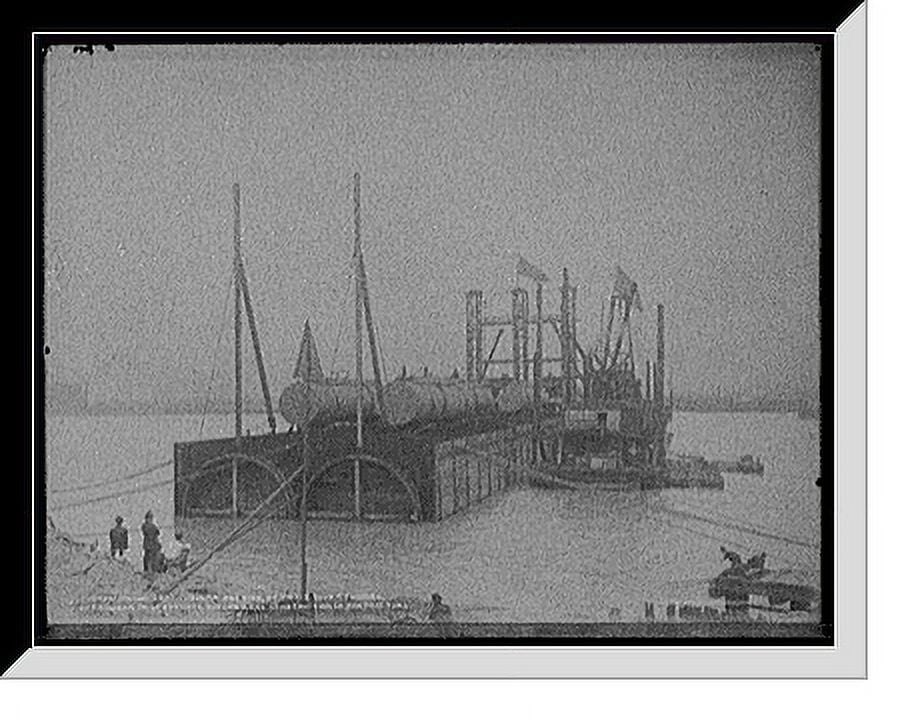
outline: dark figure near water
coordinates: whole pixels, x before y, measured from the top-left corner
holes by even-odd
[[[440,594],[434,592],[431,597],[431,604],[429,609],[428,618],[429,622],[450,622],[452,618],[451,610],[449,606],[443,603]]]
[[[154,522],[154,516],[152,511],[148,511],[145,516],[145,520],[141,528],[143,536],[143,568],[146,573],[159,571],[161,564],[162,549],[160,539],[160,530]]]
[[[741,557],[738,553],[731,551],[727,550],[724,546],[720,546],[720,550],[723,554],[723,559],[732,563],[732,567],[736,567],[744,564]]]
[[[164,569],[167,570],[172,567],[178,568],[181,572],[185,572],[187,568],[189,556],[191,549],[190,544],[184,541],[182,531],[176,531],[174,536],[177,555],[169,562],[165,556],[164,561]]]
[[[124,520],[121,516],[117,516],[115,520],[115,526],[109,531],[110,545],[110,552],[112,557],[122,557],[128,548],[128,529],[123,524]]]
[[[748,569],[758,570],[762,571],[765,567],[766,555],[765,551],[751,557],[747,560],[746,567]]]

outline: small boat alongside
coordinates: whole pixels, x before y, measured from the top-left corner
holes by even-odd
[[[557,478],[576,486],[594,486],[599,489],[620,491],[668,488],[695,488],[724,489],[724,480],[720,472],[715,469],[704,458],[696,456],[667,457],[665,466],[629,465],[622,467],[592,467],[580,464],[565,464],[545,463],[538,467],[549,476]]]
[[[724,489],[724,480],[720,471],[704,458],[700,456],[684,455],[667,458],[666,465],[668,476],[668,486],[678,488],[699,488]]]
[[[754,458],[751,454],[746,454],[734,461],[722,460],[712,461],[711,465],[719,472],[724,472],[751,475],[758,475],[762,476],[764,473],[764,464],[760,458]]]

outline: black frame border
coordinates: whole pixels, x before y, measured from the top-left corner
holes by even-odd
[[[45,35],[54,27],[29,28],[18,47],[23,65],[22,164],[26,182],[21,185],[23,243],[17,247],[24,311],[21,361],[23,424],[12,429],[13,440],[22,450],[22,483],[14,483],[5,505],[11,517],[2,526],[8,540],[6,547],[20,548],[14,568],[22,593],[13,593],[14,613],[0,637],[0,671],[5,671],[35,641],[34,646],[79,645],[139,646],[152,645],[298,645],[394,645],[559,645],[796,646],[833,645],[834,592],[833,523],[831,415],[833,396],[833,290],[834,149],[834,30],[861,2],[828,3],[822,10],[779,4],[777,11],[765,4],[754,13],[725,13],[687,8],[682,12],[660,12],[660,24],[653,24],[649,9],[628,13],[592,30],[590,23],[553,25],[511,24],[507,31],[541,31],[542,35],[502,34],[502,28],[461,26],[431,35],[414,35],[409,32],[429,28],[396,23],[390,33],[376,26],[356,28],[308,21],[308,30],[342,29],[343,34],[253,34],[181,32],[173,35],[141,34],[123,35],[115,31]],[[564,43],[741,43],[810,42],[821,46],[821,200],[820,241],[821,401],[820,426],[822,486],[821,565],[824,596],[821,623],[814,628],[821,637],[697,637],[695,624],[675,638],[651,633],[661,624],[623,624],[622,628],[601,624],[529,626],[542,634],[529,636],[522,632],[504,637],[482,637],[483,631],[422,632],[420,637],[366,633],[354,636],[336,634],[283,636],[278,627],[266,632],[246,632],[243,637],[218,637],[216,633],[196,635],[206,625],[170,626],[173,637],[135,638],[135,626],[47,626],[43,582],[45,495],[35,487],[34,515],[29,490],[44,475],[43,276],[43,163],[41,68],[45,53],[73,45],[136,44],[333,44],[490,42],[521,44]],[[76,628],[107,628],[92,639]],[[632,35],[600,35],[598,30],[636,33]],[[31,452],[28,429],[34,429],[35,453]],[[30,370],[34,369],[34,396],[30,392]],[[34,294],[29,293],[26,277],[34,281]],[[33,154],[29,136],[33,130],[35,142]],[[34,190],[34,214],[28,190]],[[29,248],[34,250],[35,262],[32,266]],[[35,557],[28,551],[34,541]],[[515,626],[495,625],[497,630]],[[249,25],[234,30],[250,31]],[[32,571],[37,582],[32,588]]]

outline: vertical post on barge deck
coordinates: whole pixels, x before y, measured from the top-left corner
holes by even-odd
[[[241,332],[242,292],[240,275],[241,267],[240,191],[239,183],[234,183],[233,188],[234,213],[234,318],[235,394],[235,453],[241,453],[242,431],[242,337]],[[233,518],[238,517],[238,466],[239,460],[235,457],[232,464],[231,505],[231,513]]]
[[[533,463],[541,461],[541,452],[540,447],[541,441],[540,416],[543,346],[543,319],[542,315],[543,309],[543,290],[541,281],[536,278],[535,293],[536,317],[536,337],[533,361],[533,429],[534,433],[533,450]]]
[[[562,400],[565,411],[573,399],[573,366],[571,357],[573,352],[573,341],[571,335],[570,305],[571,299],[567,268],[563,268],[563,282],[561,288],[561,311],[560,322],[562,389]]]
[[[474,380],[478,371],[476,360],[475,342],[476,322],[476,291],[471,290],[466,293],[465,331],[466,349],[466,380]]]
[[[511,289],[511,315],[512,337],[512,365],[513,379],[519,381],[521,378],[522,365],[521,348],[521,299],[519,286]]]
[[[651,361],[647,359],[646,362],[645,394],[645,398],[648,402],[652,400],[651,381]]]
[[[363,350],[362,327],[363,316],[362,309],[362,280],[360,271],[362,258],[360,219],[360,174],[355,172],[353,189],[354,197],[354,264],[356,297],[355,326],[356,336],[355,340],[357,397],[356,410],[356,442],[357,456],[363,452]],[[361,499],[361,464],[358,456],[354,461],[354,515],[357,520],[361,519],[362,514]]]
[[[536,340],[534,356],[534,385],[533,389],[534,397],[534,405],[538,405],[541,398],[542,365],[543,349],[543,293],[542,282],[536,281]]]
[[[303,435],[303,457],[304,469],[302,475],[302,500],[300,506],[301,534],[301,601],[305,602],[307,598],[308,577],[307,554],[307,497],[309,473],[311,469],[309,462],[309,424],[301,428]]]
[[[577,374],[576,360],[578,353],[579,345],[577,341],[577,330],[576,303],[578,286],[572,285],[570,290],[571,294],[570,317],[570,340],[571,356],[572,372],[575,377]]]
[[[603,350],[602,369],[605,370],[609,368],[610,364],[610,355],[611,351],[610,340],[614,321],[617,299],[613,293],[609,299],[609,311],[608,320],[603,341]]]
[[[521,289],[521,323],[520,327],[521,341],[521,347],[522,369],[521,379],[525,385],[529,383],[530,379],[529,339],[529,294],[525,289]]]
[[[666,436],[665,385],[665,343],[664,320],[664,308],[663,304],[657,304],[657,340],[656,344],[657,356],[653,376],[653,400],[659,420],[658,437],[656,452],[656,465],[665,466],[666,446]]]
[[[653,391],[655,404],[660,410],[664,405],[665,352],[664,341],[664,306],[661,304],[657,304],[657,329],[656,348],[657,354],[654,375],[654,386]]]

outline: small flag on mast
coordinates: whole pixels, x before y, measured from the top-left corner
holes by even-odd
[[[517,270],[516,271],[518,276],[523,276],[528,277],[541,284],[547,282],[548,280],[547,276],[539,269],[527,261],[522,257],[524,256],[518,254]]]
[[[620,299],[625,302],[632,302],[635,308],[641,311],[644,311],[637,284],[623,270],[620,266],[616,264],[615,269],[615,281],[611,297]]]

